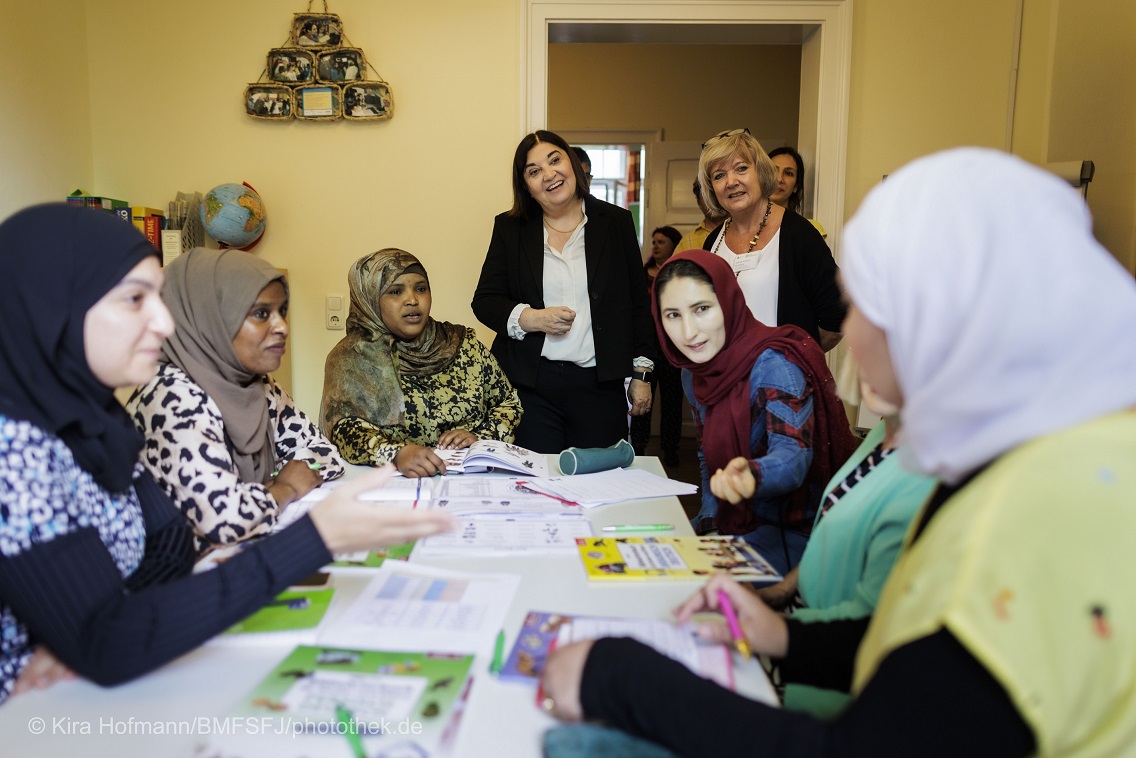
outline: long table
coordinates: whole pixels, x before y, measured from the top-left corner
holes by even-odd
[[[236,727],[224,720],[228,713],[288,652],[290,645],[254,648],[204,646],[135,681],[112,688],[102,688],[85,681],[60,682],[50,688],[17,696],[0,705],[0,728],[6,756],[189,756],[217,730]],[[700,586],[701,581],[632,582],[594,583],[587,580],[578,557],[571,555],[430,558],[416,562],[453,570],[520,573],[522,581],[504,624],[508,651],[528,610],[600,615],[669,618],[671,610]],[[453,754],[458,758],[539,756],[541,733],[556,722],[534,706],[534,688],[496,680],[480,667],[474,673],[474,681]],[[614,503],[586,511],[597,533],[603,525],[638,523],[673,523],[675,537],[693,534],[677,497]],[[761,702],[776,703],[776,697],[761,667],[753,660],[736,663],[737,691]],[[366,575],[337,573],[332,580],[336,593],[331,614],[349,604],[370,581]],[[657,458],[638,457],[633,467],[665,475]],[[168,734],[172,721],[188,721],[197,734]],[[349,756],[346,742],[329,740],[327,756]]]

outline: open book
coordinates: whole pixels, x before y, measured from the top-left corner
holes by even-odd
[[[500,680],[535,684],[542,675],[545,662],[552,649],[577,641],[596,639],[607,636],[625,636],[634,638],[686,666],[695,673],[731,690],[735,687],[730,652],[725,645],[706,642],[696,637],[691,626],[679,626],[664,620],[589,616],[531,611],[526,616],[511,652],[499,675]]]
[[[543,477],[548,475],[546,455],[512,444],[489,440],[479,440],[467,448],[458,450],[435,449],[435,453],[446,463],[447,473],[481,473],[494,470],[519,473],[535,477]]]
[[[318,755],[356,755],[433,756],[450,752],[469,691],[472,655],[385,651],[315,646],[297,646],[227,715],[239,726],[210,735],[208,749],[197,755],[278,758],[297,758]]]

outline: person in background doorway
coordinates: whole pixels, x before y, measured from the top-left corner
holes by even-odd
[[[576,154],[583,169],[586,180],[586,188],[590,189],[590,185],[593,178],[592,169],[592,164],[589,156],[585,149],[576,145],[571,148]]]
[[[702,246],[729,262],[753,315],[764,325],[797,325],[811,335],[825,351],[831,350],[841,339],[840,329],[846,310],[837,281],[838,268],[820,233],[800,215],[776,205],[769,198],[777,190],[777,169],[748,129],[733,129],[714,136],[704,144],[699,164],[699,175],[704,200],[713,210],[726,213],[725,223],[710,234]]]
[[[656,363],[651,393],[658,387],[661,401],[660,441],[664,466],[671,467],[678,466],[678,446],[681,435],[682,415],[682,390],[680,372],[663,358]],[[674,227],[664,226],[653,230],[651,237],[651,253],[644,265],[644,269],[648,282],[648,294],[660,268],[674,253],[681,235]],[[651,412],[631,419],[630,438],[637,455],[644,455],[651,431]]]
[[[803,160],[799,153],[791,147],[783,146],[769,151],[769,157],[778,170],[777,188],[770,197],[773,203],[801,215],[805,190],[804,167]],[[810,222],[825,239],[828,235],[817,220],[809,218]]]
[[[721,224],[722,218],[708,207],[703,197],[699,180],[696,178],[693,183],[692,190],[698,206],[703,215],[702,219],[694,229],[682,238],[676,248],[680,252],[691,249],[701,249],[706,239],[716,226]]]

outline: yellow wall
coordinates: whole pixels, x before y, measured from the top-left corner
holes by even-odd
[[[243,89],[264,69],[267,50],[284,42],[297,4],[203,1],[190,4],[101,0],[88,20],[95,177],[102,192],[161,207],[177,190],[206,190],[222,182],[250,182],[265,200],[270,224],[255,253],[290,272],[294,395],[301,406],[313,415],[319,409],[324,357],[344,332],[324,329],[324,294],[347,292],[346,273],[352,261],[380,247],[399,246],[420,255],[432,276],[435,317],[475,325],[469,303],[495,216],[510,204],[509,163],[518,135],[519,94],[518,5],[512,0],[446,0],[404,4],[341,0],[333,4],[347,35],[392,86],[395,118],[379,123],[264,123],[248,118],[243,111]]]
[[[0,57],[4,62],[4,105],[0,109],[0,219],[29,204],[59,200],[77,188],[94,193],[89,93],[87,72],[87,41],[83,23],[86,4],[83,0],[61,0],[52,4],[49,14],[51,22],[60,21],[46,33],[44,8],[34,3],[4,2],[2,16],[7,30],[32,30],[30,34],[8,33]]]
[[[400,245],[423,256],[431,272],[438,318],[476,325],[468,305],[495,215],[509,205],[509,161],[520,133],[521,3],[517,0],[437,0],[421,3],[336,0],[349,39],[363,49],[394,88],[395,118],[382,124],[261,124],[242,114],[242,90],[264,67],[266,51],[284,41],[297,3],[202,0],[192,4],[121,0],[60,0],[51,6],[50,31],[29,43],[7,40],[9,107],[0,112],[0,216],[33,201],[58,198],[77,187],[151,206],[162,206],[179,190],[206,190],[218,183],[249,181],[268,204],[269,229],[257,253],[291,273],[294,389],[299,405],[313,414],[319,406],[324,356],[343,333],[323,329],[323,294],[346,292],[345,271],[354,259],[381,246]],[[951,4],[900,0],[855,0],[846,196],[848,216],[881,175],[924,153],[961,143],[1003,147],[1007,124],[1014,0],[957,0]],[[1029,159],[1094,158],[1099,172],[1089,194],[1101,239],[1131,267],[1136,197],[1133,125],[1136,120],[1136,25],[1132,0],[1027,0],[1014,142]],[[36,28],[45,11],[31,4],[12,5],[5,18]],[[672,139],[702,139],[704,130],[690,134],[669,130]],[[728,126],[747,118],[729,113],[717,119]]]
[[[700,142],[718,131],[746,125],[759,140],[796,144],[800,89],[800,46],[617,44],[553,44],[549,46],[549,128],[567,131],[599,128],[636,130],[664,128],[665,140]],[[728,62],[729,69],[742,72],[741,98],[736,80],[713,74]]]
[[[1088,192],[1089,207],[1093,211],[1095,236],[1131,271],[1136,271],[1136,4],[1130,0],[1052,0],[1058,4],[1054,20],[1051,99],[1049,105],[1048,160],[1052,162],[1092,159],[1097,170]]]
[[[913,2],[909,0],[856,0],[854,7],[845,212],[850,218],[868,190],[887,174],[921,155],[961,144],[1004,148],[1007,119],[1013,25],[1012,0],[955,0],[949,3]]]

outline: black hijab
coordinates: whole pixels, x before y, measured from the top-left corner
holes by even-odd
[[[84,341],[84,322],[87,311],[149,255],[157,254],[147,240],[131,225],[104,211],[62,204],[46,204],[19,211],[0,224],[0,415],[25,420],[60,438],[70,448],[78,464],[109,492],[120,492],[131,486],[133,469],[144,441],[109,388],[96,379],[87,364]]]

